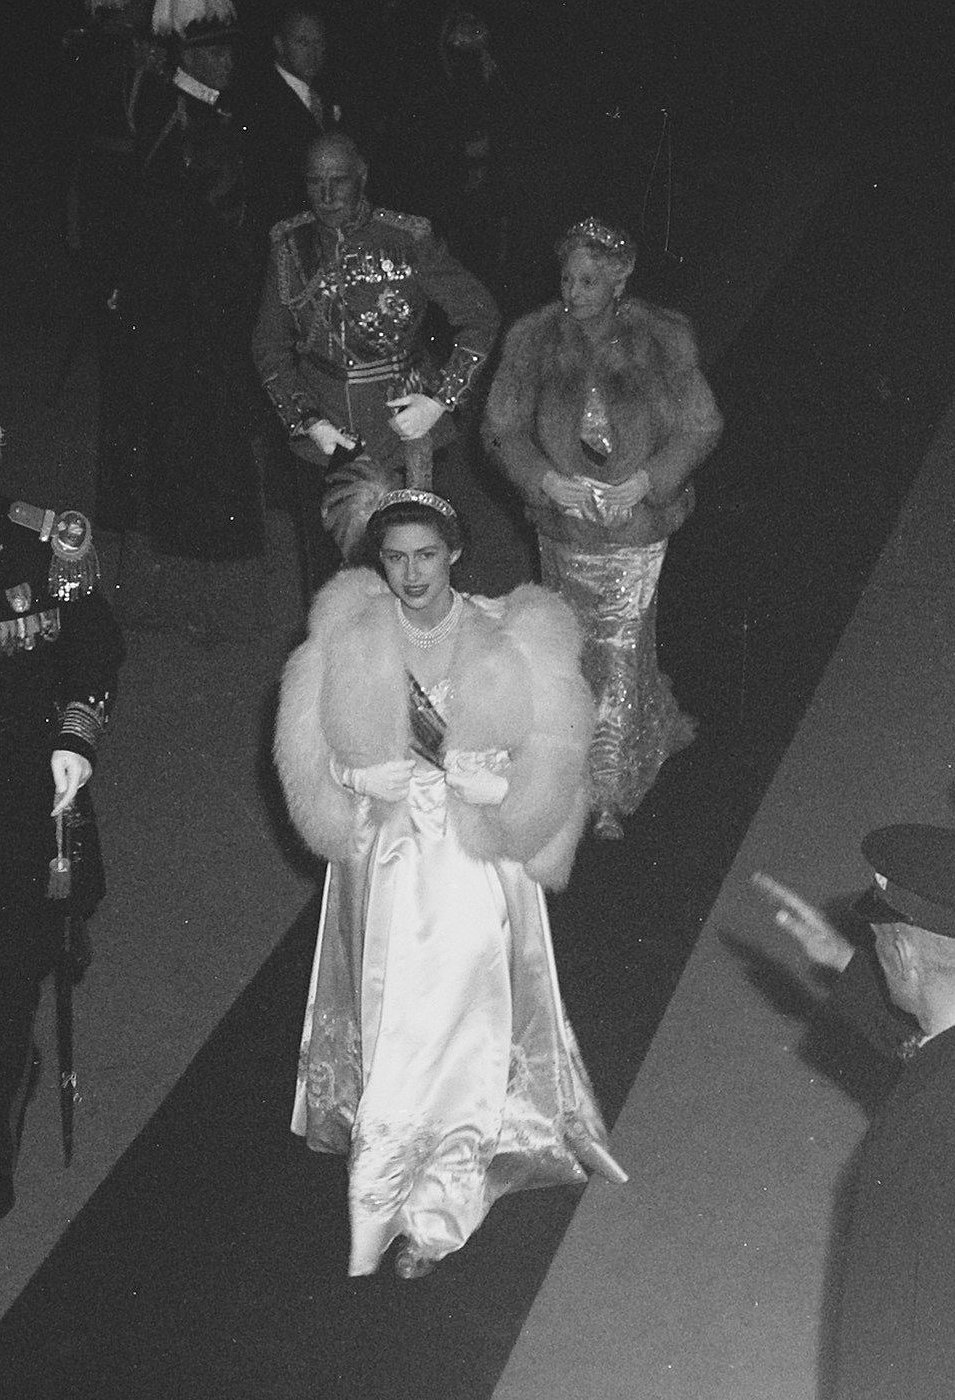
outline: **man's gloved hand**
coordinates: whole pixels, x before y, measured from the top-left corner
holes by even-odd
[[[397,411],[391,422],[391,427],[401,439],[412,440],[423,437],[434,425],[446,410],[443,405],[436,400],[424,394],[415,392],[387,401],[387,407]]]
[[[756,872],[751,876],[752,883],[776,906],[775,923],[793,937],[813,964],[839,972],[843,971],[852,957],[853,947],[819,911],[786,886],[762,872]]]
[[[389,802],[399,802],[408,796],[414,763],[413,759],[398,759],[362,768],[345,768],[341,770],[341,784],[361,795]]]
[[[55,790],[55,802],[50,815],[55,817],[66,810],[75,799],[81,787],[85,785],[92,773],[92,767],[88,759],[70,750],[55,750],[51,757],[51,768]]]
[[[331,456],[337,446],[342,446],[349,450],[353,449],[355,445],[355,439],[348,436],[335,427],[327,420],[322,419],[314,422],[307,427],[307,434],[325,456]]]

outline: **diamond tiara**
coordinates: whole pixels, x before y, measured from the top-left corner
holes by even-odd
[[[631,240],[624,234],[599,221],[592,215],[570,227],[560,242],[562,246],[579,239],[586,239],[595,242],[608,251],[616,253],[631,252],[633,246]]]
[[[456,518],[456,512],[449,502],[432,492],[414,488],[405,488],[387,492],[376,508],[374,515],[391,506],[406,504],[418,504],[432,509],[448,518]]]

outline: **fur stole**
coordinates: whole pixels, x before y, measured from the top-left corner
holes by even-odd
[[[693,415],[699,377],[696,343],[689,323],[683,315],[628,298],[618,309],[612,338],[594,348],[575,321],[555,302],[519,320],[508,334],[487,405],[485,432],[493,450],[495,435],[529,431],[538,441],[553,466],[570,474],[580,471],[578,440],[586,390],[591,380],[597,384],[613,424],[618,444],[605,466],[609,480],[634,470]]]
[[[554,888],[566,883],[588,811],[587,757],[593,725],[593,700],[579,669],[580,635],[570,610],[556,595],[527,584],[503,599],[503,610],[473,603],[465,608],[451,667],[452,697],[448,711],[447,747],[466,750],[506,749],[510,756],[508,795],[499,808],[470,806],[448,792],[448,814],[465,849],[476,858],[519,860],[534,879]],[[410,738],[404,665],[393,594],[370,569],[343,571],[318,594],[310,614],[308,639],[291,655],[283,676],[275,742],[275,759],[293,821],[312,851],[335,860],[348,855],[357,830],[358,801],[333,779],[329,766],[332,755],[345,766],[362,767],[406,754]]]

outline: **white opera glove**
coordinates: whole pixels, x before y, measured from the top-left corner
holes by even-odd
[[[480,806],[499,806],[505,799],[509,786],[507,778],[479,761],[474,755],[449,750],[445,760],[445,778],[448,788],[468,804]]]
[[[389,408],[398,410],[391,421],[391,426],[398,436],[405,440],[413,440],[425,436],[436,423],[446,410],[443,404],[425,394],[414,392],[401,397],[386,401]]]
[[[322,419],[311,423],[306,430],[307,434],[325,456],[331,456],[337,446],[342,446],[349,450],[355,447],[355,439],[349,437],[331,424],[328,420]]]
[[[51,768],[55,791],[55,801],[50,815],[56,817],[67,809],[74,801],[81,787],[87,783],[92,773],[92,766],[88,759],[72,750],[59,749],[54,751],[51,757]]]
[[[596,506],[591,479],[581,476],[564,476],[550,468],[541,479],[540,486],[543,493],[565,513],[584,519],[595,519]]]
[[[645,469],[639,467],[637,471],[616,484],[594,483],[593,489],[598,515],[609,522],[626,515],[643,500],[650,488],[650,478]]]
[[[400,759],[360,768],[341,768],[340,779],[342,785],[360,795],[390,802],[399,802],[408,796],[414,763],[413,759]]]

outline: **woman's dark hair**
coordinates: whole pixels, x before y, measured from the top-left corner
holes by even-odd
[[[451,551],[463,548],[466,543],[465,533],[460,519],[456,513],[446,514],[433,507],[421,502],[399,502],[385,507],[372,515],[367,526],[365,539],[366,555],[370,561],[377,561],[387,530],[393,526],[412,525],[423,525],[434,529]]]

